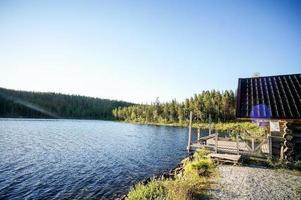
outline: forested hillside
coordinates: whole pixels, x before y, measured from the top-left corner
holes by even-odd
[[[113,112],[114,116],[121,120],[144,123],[161,123],[165,124],[170,123],[178,123],[182,124],[187,122],[189,117],[189,112],[193,110],[193,120],[196,122],[207,122],[210,113],[213,122],[223,122],[231,120],[235,118],[235,93],[231,90],[222,92],[214,90],[211,91],[204,91],[200,94],[194,96],[185,100],[185,101],[180,103],[175,100],[165,103],[160,103],[158,98],[156,102],[149,105],[135,105],[127,107],[114,109]]]
[[[130,106],[134,104],[126,102],[104,99],[96,98],[74,95],[67,95],[55,93],[29,92],[12,90],[0,88],[0,117],[17,117],[40,118],[62,118],[85,119],[114,119],[112,112],[113,108]]]

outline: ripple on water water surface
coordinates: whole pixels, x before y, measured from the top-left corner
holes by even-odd
[[[187,129],[181,128],[136,125],[124,123],[92,120],[31,120],[9,119],[0,119],[0,190],[0,199],[85,199],[112,199],[118,195],[128,191],[131,185],[138,181],[163,171],[168,170],[176,165],[186,154],[185,146],[187,142]]]

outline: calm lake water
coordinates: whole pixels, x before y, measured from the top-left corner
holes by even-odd
[[[0,119],[0,199],[113,199],[129,190],[132,184],[140,180],[173,168],[187,155],[186,147],[187,143],[187,128],[180,128],[138,125],[117,122],[90,120],[41,120],[19,119]]]

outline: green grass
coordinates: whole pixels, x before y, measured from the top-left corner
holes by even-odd
[[[301,171],[301,160],[299,160],[295,162],[294,165],[295,169],[296,169],[300,171]]]
[[[186,166],[185,167],[185,171],[186,175],[191,174],[194,176],[197,175],[202,176],[206,176],[206,177],[210,175],[211,173],[211,169],[213,168],[213,164],[211,160],[207,159],[199,159],[201,160],[196,160],[190,163]]]
[[[167,195],[166,194],[166,189],[165,185],[163,181],[152,180],[146,185],[139,183],[133,188],[130,191],[128,195],[128,200],[148,200],[155,199],[162,200],[166,199]]]
[[[210,199],[210,197],[206,194],[206,190],[210,187],[213,177],[217,176],[217,171],[215,166],[212,161],[208,157],[208,150],[203,149],[196,152],[193,157],[193,161],[186,161],[184,164],[184,172],[183,176],[178,177],[172,180],[151,180],[147,185],[143,185],[139,183],[132,188],[129,193],[127,199],[130,200],[156,200],[154,199],[163,200],[179,200],[202,199]]]
[[[210,153],[210,151],[204,148],[200,149],[197,149],[193,156],[193,159],[196,160],[206,159],[209,160],[208,157],[208,156]]]

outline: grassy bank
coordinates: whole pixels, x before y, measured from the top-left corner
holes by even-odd
[[[133,187],[130,191],[128,195],[127,200],[150,200],[154,199],[163,200],[167,199],[170,200],[177,200],[200,199],[207,199],[209,198],[206,193],[207,189],[211,186],[213,178],[217,176],[217,170],[215,166],[211,160],[208,156],[209,151],[202,149],[196,152],[193,156],[193,160],[185,160],[183,163],[183,172],[177,175],[173,179],[159,180],[152,180],[145,185],[139,183]]]
[[[240,133],[244,132],[255,138],[264,136],[265,132],[265,130],[264,129],[259,127],[254,123],[249,122],[245,121],[233,121],[229,122],[215,123],[212,124],[212,128],[214,131],[223,132],[236,133]],[[184,127],[188,127],[188,122],[186,123],[161,123],[145,122],[129,121],[125,121],[129,123],[142,124],[150,125],[163,126]],[[197,122],[192,124],[193,129],[194,128],[199,128],[202,130],[208,130],[209,128],[209,124],[207,123],[199,123]]]

